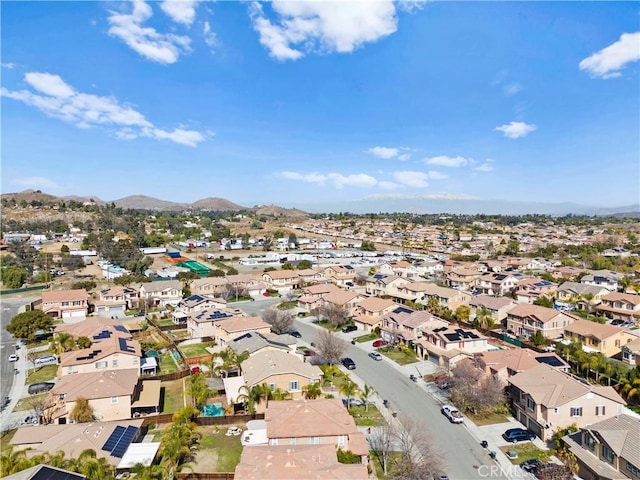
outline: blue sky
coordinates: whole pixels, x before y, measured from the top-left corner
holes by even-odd
[[[223,197],[242,205],[273,204],[319,210],[330,203],[347,207],[355,201],[450,200],[498,199],[507,202],[573,203],[605,207],[637,204],[640,197],[640,10],[637,3],[593,2],[393,2],[382,0],[373,2],[92,2],[2,2],[2,192],[12,192],[32,188],[56,195],[91,195],[110,201],[137,193],[177,202],[191,202],[208,197]]]

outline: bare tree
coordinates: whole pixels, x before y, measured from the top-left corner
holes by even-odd
[[[347,343],[333,332],[328,330],[322,329],[317,335],[315,343],[317,351],[322,357],[326,358],[329,363],[334,364],[339,363],[341,359],[342,359],[347,348]]]
[[[287,332],[291,330],[293,323],[293,317],[289,311],[280,311],[274,308],[270,308],[263,311],[262,315],[262,319],[267,323],[271,325],[273,331],[279,334]]]
[[[434,447],[435,441],[429,436],[425,423],[405,417],[399,417],[392,424],[377,428],[368,438],[369,447],[373,455],[377,456],[384,472],[389,478],[407,480],[421,480],[433,477],[433,474],[443,469],[444,462],[441,453]],[[399,452],[401,455],[395,455],[391,458],[390,452]]]
[[[344,306],[339,305],[325,302],[319,309],[319,315],[329,321],[334,327],[338,327],[345,324],[349,320],[349,316]]]
[[[460,410],[464,412],[472,412],[476,414],[489,411],[504,404],[505,402],[504,387],[499,379],[492,375],[487,374],[481,369],[476,367],[472,361],[461,361],[452,371],[452,378],[451,399]]]

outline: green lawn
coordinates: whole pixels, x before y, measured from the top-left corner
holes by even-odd
[[[174,373],[178,370],[177,366],[170,352],[165,352],[160,355],[159,364],[160,362],[160,374]]]
[[[371,450],[370,453],[370,457],[375,469],[378,480],[385,480],[389,478],[393,478],[396,468],[394,468],[397,461],[401,458],[402,454],[401,452],[392,451],[388,453],[387,464],[388,462],[388,475],[384,475],[382,464],[382,458],[379,452]]]
[[[177,411],[184,406],[184,399],[183,382],[182,378],[177,380],[162,382],[162,388],[164,392],[164,400],[161,413],[172,413]]]
[[[507,422],[508,418],[504,414],[492,412],[492,413],[481,415],[475,415],[470,412],[469,411],[466,415],[475,425],[480,426],[502,423]]]
[[[357,426],[382,426],[386,424],[384,418],[375,405],[369,404],[368,407],[368,411],[366,411],[364,406],[352,406],[349,410],[350,414],[354,417],[355,422]]]
[[[400,365],[405,365],[417,362],[418,360],[415,355],[411,355],[407,354],[404,350],[399,350],[392,347],[379,348],[379,352],[394,361]]]
[[[281,303],[276,306],[280,310],[288,310],[297,307],[299,301],[295,300],[293,301],[286,301]]]
[[[183,345],[179,347],[179,348],[185,356],[189,358],[191,357],[195,357],[207,355],[211,355],[205,348],[212,346],[215,342],[202,342],[202,343]]]
[[[174,325],[174,323],[172,319],[163,319],[162,320],[158,320],[155,322],[159,325],[157,326],[167,326]]]
[[[42,402],[48,395],[48,393],[41,393],[43,394],[32,395],[20,399],[13,411],[28,411],[33,410],[33,407],[42,403]]]
[[[41,369],[30,370],[25,383],[29,384],[49,381],[55,378],[58,367],[58,365],[49,365],[39,368]]]
[[[202,438],[199,444],[199,449],[196,456],[209,456],[213,454],[217,455],[217,472],[233,472],[240,461],[242,450],[240,436],[225,436],[226,428],[221,428],[217,431],[209,428],[200,428],[198,431],[202,434]],[[244,431],[245,425],[239,425]]]
[[[372,332],[361,336],[355,337],[355,341],[359,343],[361,343],[375,340],[379,338],[379,336]]]
[[[517,453],[517,458],[511,458],[507,455],[512,463],[518,465],[527,460],[536,458],[544,462],[548,461],[550,452],[538,449],[531,441],[502,447],[499,449],[506,454],[510,450],[515,450]]]

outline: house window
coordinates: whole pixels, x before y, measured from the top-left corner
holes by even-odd
[[[596,416],[604,416],[605,414],[605,406],[603,405],[598,405],[600,406],[596,406],[596,412],[595,410]]]
[[[557,407],[556,407],[553,409],[553,413],[556,414],[560,413],[559,412],[559,408]]]
[[[118,402],[118,397],[111,397],[111,401],[110,399],[111,404],[117,404]]]
[[[69,302],[67,301],[63,301],[62,304],[63,307],[68,306],[69,306]]]
[[[635,476],[638,477],[640,477],[640,469],[634,465],[627,461],[626,469]]]
[[[274,383],[270,383],[269,386],[270,389],[273,393],[276,389],[276,384]]]
[[[590,434],[585,432],[584,435],[584,444],[589,450],[594,451],[595,447],[595,440]]]
[[[577,417],[582,416],[582,407],[571,407],[570,412],[570,416],[573,417]]]
[[[532,411],[535,410],[536,405],[534,401],[529,397],[527,399],[527,408]]]
[[[292,445],[297,445],[297,438],[290,438],[289,440],[289,444]]]
[[[338,435],[337,444],[340,447],[344,447],[346,444],[347,435]]]
[[[295,391],[299,390],[299,382],[297,381],[291,381],[289,386],[289,390],[291,391]]]
[[[77,373],[78,369],[77,370],[77,366],[73,365],[68,367],[68,372],[69,374],[73,373]]]
[[[310,437],[309,440],[309,444],[316,445],[320,444],[320,438],[316,436],[317,437]]]
[[[107,368],[108,364],[108,362],[106,361],[100,361],[102,362],[97,362],[95,363],[95,367],[98,369]]]
[[[112,367],[117,367],[118,365],[118,361],[117,359],[113,359],[112,362]]]
[[[614,452],[607,445],[603,445],[602,448],[602,455],[605,460],[609,463],[613,464],[615,456]]]

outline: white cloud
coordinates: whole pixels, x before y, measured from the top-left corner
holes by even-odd
[[[298,59],[310,52],[334,53],[349,53],[366,43],[374,42],[395,32],[397,28],[396,8],[392,0],[382,0],[367,2],[361,1],[357,2],[313,1],[295,2],[275,0],[269,2],[277,18],[273,24],[265,14],[261,4],[253,2],[249,10],[254,29],[260,34],[260,42],[269,52],[271,56],[281,61]]]
[[[376,146],[377,147],[372,147],[367,150],[367,154],[368,153],[382,159],[391,159],[396,157],[399,153],[399,149],[395,148]]]
[[[448,175],[440,172],[431,170],[431,171],[428,172],[428,177],[431,179],[444,179],[448,178]]]
[[[493,163],[494,161],[491,159],[486,159],[485,162],[473,168],[474,171],[483,172],[489,172],[494,170]]]
[[[24,178],[18,178],[13,180],[12,183],[22,188],[29,189],[39,190],[54,191],[62,189],[57,183],[50,179],[45,177],[26,177]]]
[[[429,178],[427,173],[415,171],[398,171],[393,173],[393,178],[399,183],[410,187],[421,188],[427,187],[428,185],[427,179]]]
[[[204,24],[203,29],[203,33],[205,42],[208,46],[212,48],[216,46],[217,44],[217,37],[215,33],[211,29],[211,27],[208,21],[205,21]]]
[[[515,122],[513,121],[508,124],[503,125],[495,128],[495,130],[502,132],[504,136],[509,138],[514,139],[520,138],[526,136],[537,129],[537,125],[527,124],[524,122]]]
[[[623,33],[619,40],[588,57],[582,60],[579,64],[580,70],[586,71],[593,77],[606,79],[621,76],[620,70],[629,63],[640,60],[640,32],[634,33]]]
[[[2,62],[1,65],[2,68],[13,69],[16,67],[15,63],[9,62]]]
[[[402,200],[427,199],[434,200],[475,200],[480,198],[471,195],[455,193],[435,193],[413,194],[387,193],[376,193],[365,198],[368,199],[379,199]]]
[[[110,26],[108,31],[110,35],[120,38],[133,50],[150,60],[165,64],[171,64],[176,62],[181,54],[190,50],[190,38],[183,36],[160,33],[150,27],[142,27],[142,24],[152,16],[152,8],[142,0],[133,0],[133,10],[131,14],[122,14],[114,11],[108,18]]]
[[[502,90],[504,95],[509,97],[515,95],[523,90],[524,88],[522,85],[517,82],[512,82],[507,85],[503,86]]]
[[[410,159],[411,158],[411,154],[410,153],[406,153],[398,156],[398,160],[402,161],[406,161]]]
[[[315,172],[304,174],[298,172],[284,171],[279,174],[285,178],[319,185],[323,185],[327,183],[332,183],[337,188],[343,188],[344,186],[365,187],[373,187],[379,182],[373,177],[366,174],[358,174],[344,175],[337,173],[320,174]]]
[[[443,155],[439,156],[429,157],[423,159],[426,164],[433,165],[438,165],[448,167],[457,167],[466,166],[470,160],[466,158],[459,156],[452,157]]]
[[[411,14],[423,9],[427,2],[427,0],[398,0],[397,3],[399,8],[404,11]]]
[[[398,188],[399,186],[397,183],[388,181],[381,181],[377,184],[381,189],[388,190],[393,190]]]
[[[195,17],[195,9],[197,4],[197,0],[165,0],[159,4],[161,9],[175,22],[184,24],[188,26],[192,24]]]
[[[204,140],[204,136],[199,132],[177,128],[169,132],[155,126],[145,118],[143,114],[131,107],[120,103],[115,98],[82,93],[78,92],[64,81],[60,76],[48,73],[30,72],[25,75],[25,80],[37,93],[27,90],[11,91],[3,87],[0,90],[0,95],[20,101],[41,111],[48,116],[59,119],[72,124],[80,128],[88,128],[98,126],[111,126],[117,128],[115,134],[118,138],[131,139],[143,136],[159,139],[166,139],[183,145],[194,146]]]

